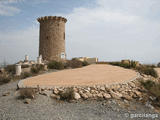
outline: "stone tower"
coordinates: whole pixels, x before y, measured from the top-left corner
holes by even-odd
[[[43,60],[47,60],[48,61],[52,60],[59,61],[65,60],[66,55],[65,50],[65,24],[67,21],[68,20],[62,17],[52,16],[44,16],[46,17],[41,17],[37,19],[40,24],[40,29],[39,46],[39,55],[42,55]]]

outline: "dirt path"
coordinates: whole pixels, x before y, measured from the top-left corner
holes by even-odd
[[[130,80],[136,77],[137,75],[137,73],[136,72],[132,70],[126,69],[120,67],[108,65],[91,65],[81,68],[74,69],[64,70],[57,72],[50,73],[37,76],[29,78],[23,81],[23,84],[29,86],[38,86],[36,85],[45,86],[66,86],[79,85],[81,86],[86,85],[90,86],[91,85],[101,85],[106,84],[119,83]]]

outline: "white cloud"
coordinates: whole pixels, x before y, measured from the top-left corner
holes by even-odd
[[[152,8],[158,7],[156,4],[160,2],[157,0],[136,0],[132,1],[126,0],[97,0],[97,7],[93,8],[85,8],[83,7],[74,9],[72,13],[64,15],[68,18],[67,28],[66,26],[68,36],[67,37],[67,51],[69,57],[80,56],[96,56],[100,58],[100,60],[112,60],[131,59],[138,60],[142,62],[150,63],[154,63],[160,61],[160,49],[158,45],[160,42],[158,38],[160,38],[160,33],[159,35],[160,27],[160,22],[155,20],[151,20],[152,12]]]
[[[20,9],[12,5],[13,3],[17,3],[22,1],[24,0],[0,0],[0,15],[3,16],[13,16],[15,14],[20,12]]]
[[[3,62],[4,58],[7,62],[11,63],[16,62],[20,60],[23,60],[25,55],[29,55],[30,59],[34,59],[33,60],[37,57],[38,53],[39,37],[38,33],[39,31],[37,27],[31,27],[24,30],[15,31],[11,31],[7,33],[1,32],[0,35],[1,40],[0,43],[0,63]]]

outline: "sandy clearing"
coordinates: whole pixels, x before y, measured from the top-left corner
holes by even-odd
[[[108,65],[100,65],[94,64],[96,65],[91,65],[81,68],[64,70],[57,72],[49,73],[33,77],[29,78],[24,80],[23,83],[26,86],[38,86],[36,85],[43,86],[71,86],[75,85],[82,86],[99,85],[116,83],[120,83],[134,78],[138,75],[137,74],[136,72],[132,70],[126,69],[120,67]]]

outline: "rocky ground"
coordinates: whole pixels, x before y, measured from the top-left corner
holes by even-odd
[[[153,109],[142,104],[137,102],[132,102],[120,100],[116,100],[112,99],[100,101],[91,100],[71,102],[72,103],[61,101],[57,101],[48,97],[43,95],[39,95],[33,100],[28,103],[30,104],[24,104],[24,100],[20,99],[18,99],[16,92],[17,85],[18,81],[17,82],[13,82],[0,86],[0,119],[5,120],[37,120],[131,120],[152,120],[152,119],[156,120],[160,119],[160,114],[156,113]],[[149,115],[148,118],[144,116]]]

